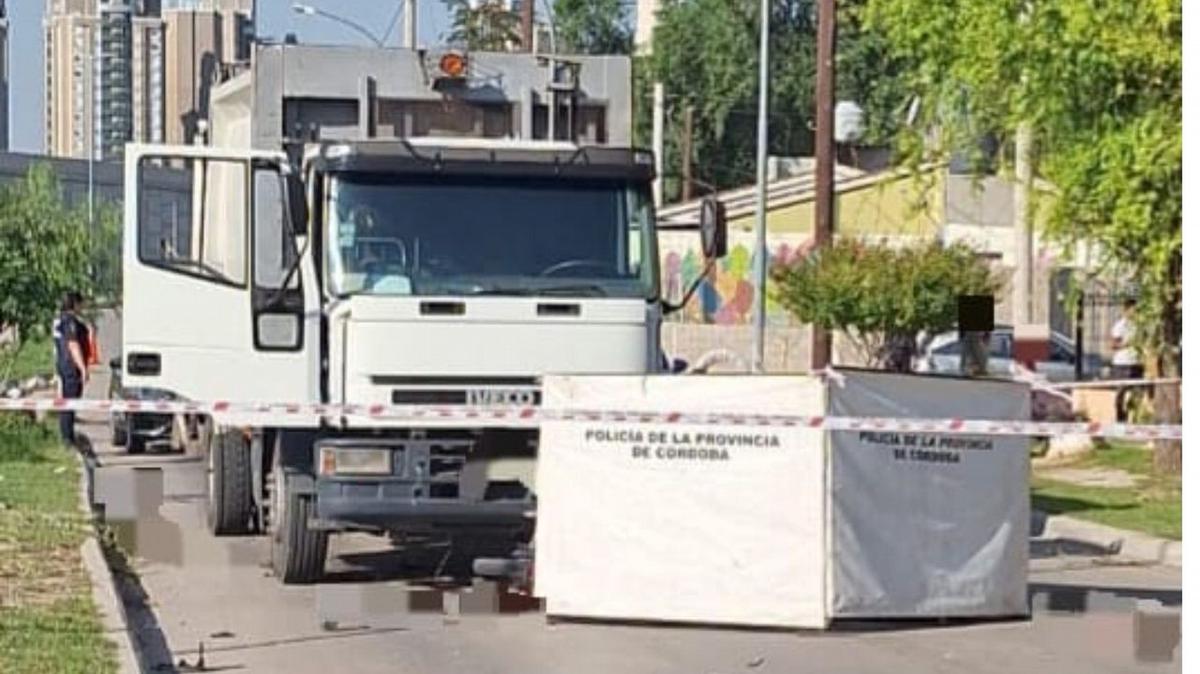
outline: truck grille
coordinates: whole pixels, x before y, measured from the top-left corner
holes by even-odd
[[[481,378],[372,376],[371,381],[374,385],[392,387],[391,402],[398,405],[452,405],[491,406],[512,405],[525,406],[541,404],[541,392],[536,377],[497,377]]]

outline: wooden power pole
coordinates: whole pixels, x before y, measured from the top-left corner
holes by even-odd
[[[683,130],[681,142],[682,183],[681,190],[681,200],[686,203],[692,199],[693,177],[692,173],[693,163],[693,139],[694,107],[688,104],[684,110]]]
[[[523,50],[527,52],[533,52],[534,48],[534,0],[521,0],[520,10],[522,43]]]
[[[818,247],[826,245],[831,239],[834,226],[834,168],[835,156],[834,129],[834,109],[836,78],[835,62],[836,36],[836,0],[818,0],[817,48],[816,118],[815,131],[815,185],[816,191],[813,242]],[[814,325],[812,329],[810,364],[812,371],[824,369],[831,363],[831,342],[829,332]]]

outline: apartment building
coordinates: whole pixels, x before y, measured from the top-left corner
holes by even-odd
[[[47,0],[45,20],[45,145],[48,155],[120,161],[126,142],[191,142],[199,120],[207,115],[208,90],[220,79],[223,67],[248,58],[253,32],[254,0]]]

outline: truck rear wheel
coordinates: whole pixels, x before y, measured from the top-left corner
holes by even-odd
[[[272,478],[272,506],[270,510],[271,546],[272,565],[276,576],[285,584],[310,584],[319,581],[323,575],[328,543],[328,531],[309,528],[308,523],[316,508],[313,495],[300,493],[280,465],[275,465]]]
[[[250,450],[244,437],[238,432],[221,432],[211,436],[207,451],[207,522],[211,532],[217,536],[245,534],[250,531],[252,508]]]

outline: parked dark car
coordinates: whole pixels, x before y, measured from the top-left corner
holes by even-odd
[[[172,414],[144,413],[127,414],[113,411],[110,421],[113,445],[117,447],[126,447],[128,452],[132,454],[143,453],[149,444],[171,444],[174,419]],[[122,384],[122,363],[120,357],[110,360],[111,373],[109,392],[109,399],[141,400],[148,401],[170,400],[174,397],[169,392],[148,388],[125,388]]]

